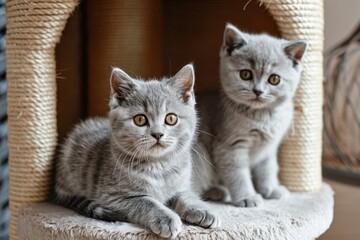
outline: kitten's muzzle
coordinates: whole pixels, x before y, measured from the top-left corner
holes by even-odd
[[[258,89],[253,89],[253,91],[258,98],[263,92],[264,91],[256,90]]]
[[[159,143],[159,141],[164,134],[160,133],[151,133],[151,136],[157,140]]]

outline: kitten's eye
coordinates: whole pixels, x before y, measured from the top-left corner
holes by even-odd
[[[273,85],[278,85],[280,82],[280,76],[273,74],[269,77],[268,82]]]
[[[167,125],[171,125],[171,126],[176,124],[178,119],[178,118],[175,114],[171,113],[169,114],[167,114],[165,118],[165,122]]]
[[[240,73],[240,77],[244,80],[252,80],[253,78],[252,72],[249,70],[241,70]]]
[[[145,115],[141,114],[137,115],[133,118],[134,122],[137,126],[143,126],[147,124],[147,119]]]

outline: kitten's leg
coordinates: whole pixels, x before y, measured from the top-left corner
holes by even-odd
[[[169,237],[174,238],[180,233],[182,225],[181,219],[179,217],[176,213],[159,202],[157,200],[145,195],[141,195],[139,196],[134,196],[122,199],[110,198],[100,202],[91,200],[84,198],[77,199],[74,197],[69,201],[74,201],[69,205],[73,209],[86,216],[100,220],[111,221],[126,221],[132,223],[134,223],[149,229],[156,234],[162,237],[169,238]]]
[[[261,195],[257,194],[254,188],[251,178],[251,173],[249,168],[237,168],[235,169],[230,169],[227,171],[220,171],[221,176],[223,181],[225,185],[229,190],[233,204],[240,207],[258,207],[263,205],[263,200]]]
[[[261,162],[253,169],[254,179],[256,186],[257,190],[264,198],[269,199],[279,199],[287,197],[289,194],[288,190],[284,186],[280,185],[278,177],[278,166],[276,154],[272,154],[270,157]]]
[[[187,222],[193,224],[206,228],[213,228],[220,227],[221,223],[220,219],[212,214],[206,209],[205,204],[192,193],[181,193],[172,199],[170,204],[176,213],[178,213],[181,218],[182,219]]]
[[[224,145],[216,144],[214,150],[214,162],[216,167],[217,173],[220,179],[224,185],[229,191],[231,196],[231,200],[234,205],[241,207],[255,207],[263,205],[263,200],[260,194],[257,194],[252,183],[251,172],[249,168],[249,161],[247,149],[243,148],[238,148],[234,150],[230,149]]]
[[[218,186],[214,186],[205,191],[202,196],[206,200],[210,200],[224,202],[229,202],[231,201],[231,197],[229,191],[226,187],[219,185]]]

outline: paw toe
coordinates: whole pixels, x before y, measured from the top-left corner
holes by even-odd
[[[263,200],[261,196],[262,195],[256,194],[248,197],[247,197],[235,202],[234,205],[238,206],[239,207],[259,207],[263,206]]]
[[[218,227],[220,224],[220,220],[212,214],[205,210],[190,210],[186,212],[184,220],[189,223],[193,224],[206,228],[214,227]]]
[[[177,216],[175,217],[171,216],[167,216],[159,219],[153,223],[150,227],[151,231],[163,238],[175,238],[181,231],[182,223],[179,217]]]
[[[269,199],[284,199],[288,197],[289,195],[289,191],[283,186],[279,186],[279,187],[273,190],[269,196]]]
[[[221,222],[220,218],[217,217],[211,214],[209,214],[211,219],[211,223],[212,222],[208,227],[209,228],[217,228],[221,226]]]

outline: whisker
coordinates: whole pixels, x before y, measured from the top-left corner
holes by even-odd
[[[196,175],[199,177],[197,178],[201,178],[201,176],[197,168],[197,165],[194,161],[193,157],[191,157],[191,159],[193,163],[193,170],[194,168]],[[206,169],[205,166],[204,168]],[[206,174],[207,176],[207,171]]]
[[[197,132],[205,134],[215,138],[216,137],[212,134],[202,130],[197,130]]]
[[[202,155],[198,153],[198,151],[194,150],[196,149],[191,146],[192,149],[198,154],[200,155],[198,156],[200,157],[206,161],[213,167],[215,168],[215,167],[212,163],[212,162],[207,159],[206,160],[205,153],[202,149],[202,151],[204,155]],[[200,148],[201,149],[200,145],[198,143],[194,143]]]
[[[118,157],[116,161],[115,166],[112,174],[112,178],[115,173],[117,169],[119,161],[122,157],[123,156],[128,153],[125,152],[127,151],[122,151],[122,152]],[[130,146],[124,149],[131,151],[134,147],[135,146]],[[122,163],[120,167],[120,170],[124,162],[123,160]],[[121,170],[120,172],[120,178],[121,176]]]
[[[209,176],[207,170],[207,168],[206,168],[204,160],[208,162],[210,165],[214,167],[212,163],[199,153],[195,148],[191,146],[192,150],[199,156],[203,166],[204,167],[206,176]],[[195,164],[195,169],[197,168],[197,164]],[[200,177],[202,177],[199,174],[197,175]],[[195,171],[197,171],[196,169]]]
[[[130,174],[131,176],[131,170],[133,170],[133,164],[137,155],[138,151],[142,148],[140,147],[142,146],[136,145],[136,148],[130,159],[128,166],[128,178],[130,182],[131,185],[132,180]]]

